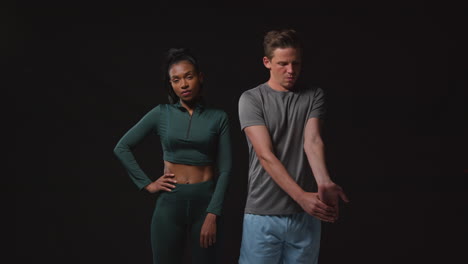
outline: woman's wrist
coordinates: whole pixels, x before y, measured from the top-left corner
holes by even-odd
[[[153,188],[153,183],[151,183],[147,185],[143,188],[150,193],[152,193],[156,192]]]
[[[212,213],[207,213],[205,220],[206,221],[211,221],[215,222],[217,218],[217,215]]]

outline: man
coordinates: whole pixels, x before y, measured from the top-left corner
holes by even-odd
[[[331,180],[325,164],[324,147],[321,137],[321,125],[325,112],[324,94],[322,89],[314,87],[295,87],[301,68],[301,57],[302,49],[297,34],[293,29],[267,32],[264,38],[264,65],[270,72],[269,81],[242,93],[239,102],[239,114],[241,127],[247,138],[249,149],[249,170],[248,193],[245,210],[242,242],[239,263],[245,264],[278,263],[317,263],[320,243],[321,221],[334,222],[338,219],[339,199],[348,200],[342,189]],[[315,183],[319,192],[313,192]]]

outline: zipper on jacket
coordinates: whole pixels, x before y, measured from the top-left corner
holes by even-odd
[[[186,139],[190,138],[189,137],[189,134],[191,126],[191,123],[193,115],[195,112],[193,112],[191,116],[190,114],[190,117],[188,126],[186,135]]]

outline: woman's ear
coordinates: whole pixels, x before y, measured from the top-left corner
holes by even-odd
[[[204,75],[203,72],[199,72],[198,77],[200,81],[200,83],[203,83],[204,79]]]

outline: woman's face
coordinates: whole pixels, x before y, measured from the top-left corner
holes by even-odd
[[[195,99],[199,96],[203,79],[202,74],[196,71],[194,65],[187,61],[181,61],[172,65],[169,70],[170,83],[175,93],[181,100],[189,102]]]

